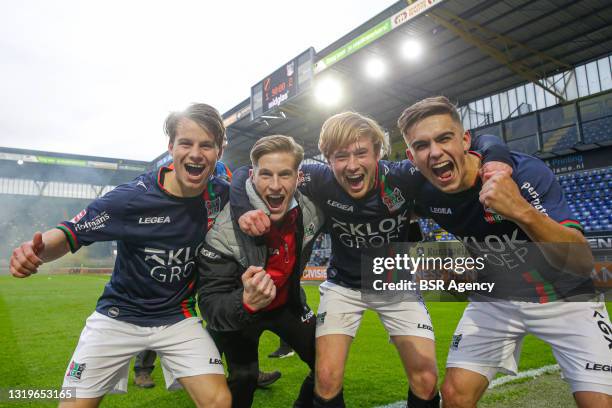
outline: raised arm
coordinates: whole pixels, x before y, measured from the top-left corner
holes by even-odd
[[[590,276],[594,260],[588,243],[581,231],[581,227],[578,222],[573,220],[560,188],[549,169],[543,163],[540,168],[533,170],[539,172],[540,177],[539,182],[530,183],[522,182],[520,188],[512,177],[504,173],[495,174],[484,184],[480,193],[480,200],[486,208],[491,208],[500,215],[516,223],[538,245],[547,261],[556,268],[579,276]],[[537,192],[539,205],[545,212],[536,208],[521,194],[521,190],[528,192]]]
[[[44,233],[36,232],[31,240],[23,243],[13,251],[10,261],[10,271],[13,276],[19,278],[25,278],[37,272],[39,267],[44,263],[52,261],[61,257],[70,251],[70,247],[66,238],[63,232],[57,229],[51,229]]]

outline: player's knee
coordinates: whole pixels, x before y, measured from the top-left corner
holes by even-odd
[[[418,371],[411,374],[409,378],[410,386],[412,392],[422,398],[426,399],[430,399],[435,395],[435,391],[437,386],[437,379],[438,381],[437,373],[435,369],[428,369],[426,370]]]
[[[441,388],[442,399],[444,408],[457,408],[474,407],[477,401],[474,400],[473,396],[467,393],[457,386],[450,381],[445,381]]]
[[[319,396],[325,399],[331,399],[339,393],[342,387],[342,374],[337,370],[333,370],[330,366],[316,366],[316,391]]]

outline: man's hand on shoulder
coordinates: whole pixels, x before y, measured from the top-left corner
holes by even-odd
[[[25,242],[13,251],[10,261],[10,271],[13,276],[19,278],[25,278],[37,272],[39,267],[43,264],[43,262],[38,255],[43,251],[45,246],[42,239],[42,232],[36,232],[31,241]]]
[[[238,221],[241,230],[246,234],[250,236],[260,236],[268,232],[269,232],[271,223],[269,217],[265,214],[263,210],[253,210],[247,212],[240,217]]]
[[[483,184],[487,182],[494,174],[501,173],[507,174],[510,176],[512,175],[513,171],[512,167],[505,163],[496,161],[492,161],[484,164],[481,168],[479,172]]]
[[[276,296],[276,286],[268,273],[261,267],[250,266],[243,274],[241,278],[244,288],[242,300],[245,307],[250,311],[256,312],[266,307],[273,301]]]

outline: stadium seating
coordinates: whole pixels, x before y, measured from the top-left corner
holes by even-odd
[[[557,129],[553,131],[542,133],[542,140],[543,146],[542,151],[546,152],[555,151],[561,151],[572,148],[578,143],[578,133],[577,128],[574,124],[573,126]]]
[[[583,123],[582,125],[584,141],[587,144],[597,143],[601,144],[605,144],[612,143],[612,116],[606,117],[605,118]]]
[[[578,220],[583,226],[586,232],[597,232],[608,231],[612,232],[612,167],[589,170],[562,175],[558,177],[560,183],[568,200],[570,207]]]

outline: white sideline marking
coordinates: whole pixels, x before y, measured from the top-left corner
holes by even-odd
[[[494,388],[500,385],[515,381],[519,379],[530,377],[534,378],[546,373],[554,372],[559,370],[559,364],[555,364],[520,372],[515,376],[506,375],[493,380],[489,385],[488,389]],[[406,408],[406,400],[402,401],[399,401],[386,405],[375,407],[376,408]]]
[[[560,368],[558,364],[555,364],[520,372],[515,376],[511,376],[509,375],[500,377],[491,381],[488,389],[494,388],[500,385],[520,379],[530,377],[534,378],[546,373],[558,371]]]

